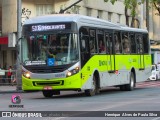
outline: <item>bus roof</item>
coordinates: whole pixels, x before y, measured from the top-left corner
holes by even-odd
[[[140,32],[148,33],[149,32],[145,29],[136,28],[126,27],[122,27],[121,26],[122,30],[127,31]]]
[[[81,25],[86,26],[84,25],[88,26],[87,25],[94,27],[97,27],[106,28],[106,27],[110,29],[114,29],[127,31],[142,32],[147,32],[147,30],[136,28],[124,27],[115,23],[114,23],[104,20],[97,18],[87,16],[76,14],[50,14],[52,15],[47,15],[35,17],[29,19],[25,21],[24,25],[33,24],[44,23],[61,22],[75,22]]]
[[[51,15],[47,15],[35,17],[29,19],[25,21],[24,25],[29,24],[47,23],[58,22],[77,22],[86,23],[90,24],[90,25],[94,23],[94,24],[97,23],[100,25],[104,25],[104,24],[108,26],[115,27],[119,27],[119,26],[113,23],[109,22],[108,21],[96,18],[82,15],[76,14],[53,14]]]

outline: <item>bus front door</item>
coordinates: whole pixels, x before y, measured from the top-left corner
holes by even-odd
[[[83,67],[90,58],[89,50],[88,43],[88,37],[83,37],[81,40],[81,67]]]

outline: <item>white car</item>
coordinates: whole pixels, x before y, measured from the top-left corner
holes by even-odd
[[[151,77],[150,75],[149,80],[156,80],[160,79],[160,72],[157,67],[157,65],[152,65]]]

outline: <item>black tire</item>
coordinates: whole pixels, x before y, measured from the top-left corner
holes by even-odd
[[[126,89],[126,85],[120,85],[119,87],[121,91],[125,91]]]
[[[93,89],[91,89],[85,90],[85,95],[88,96],[94,96],[94,95],[99,93],[99,90],[97,85],[98,85],[96,81],[96,76],[94,74],[93,78],[93,82],[92,86],[93,84]]]
[[[52,90],[46,90],[42,91],[42,92],[44,96],[45,97],[49,98],[53,96],[53,94],[54,94]]]
[[[156,75],[156,81],[158,81],[158,75]]]
[[[126,90],[126,91],[130,91],[134,90],[135,84],[135,77],[133,72],[131,72],[130,77],[130,83],[125,86]]]

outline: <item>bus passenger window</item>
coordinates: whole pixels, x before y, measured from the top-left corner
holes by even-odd
[[[93,41],[91,39],[89,44],[90,46],[90,51],[91,53],[95,53],[95,46]]]
[[[121,53],[121,45],[120,40],[119,40],[117,35],[115,33],[114,37],[115,41],[115,53]]]
[[[136,45],[135,38],[135,34],[130,33],[129,36],[129,37],[131,44],[131,53],[136,53]]]
[[[148,45],[149,41],[148,36],[147,34],[143,34],[143,43],[145,47],[144,48],[144,53],[149,53],[149,43]]]
[[[123,37],[123,52],[126,53],[130,53],[130,45],[129,40],[127,34],[123,34],[122,39]]]
[[[92,53],[96,53],[96,48],[95,35],[95,30],[90,30],[90,38],[89,42],[90,52]]]
[[[106,53],[109,54],[109,49],[110,51],[109,47],[109,43],[110,39],[109,41],[109,35],[107,34],[105,35],[106,45]]]
[[[143,53],[143,45],[142,36],[140,35],[138,36],[137,37],[137,43],[138,53]]]
[[[113,52],[111,51],[114,51],[113,45],[112,41],[113,43],[112,38],[112,33],[106,33],[105,37],[106,43],[106,53],[108,54],[112,54]]]
[[[101,40],[99,40],[99,52],[101,53],[105,53],[106,51],[106,49],[103,41]]]
[[[100,29],[97,30],[98,46],[98,52],[101,53],[106,53],[105,43],[104,38],[104,31]]]

